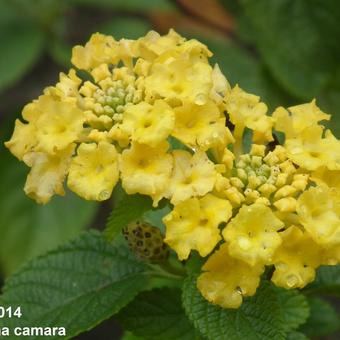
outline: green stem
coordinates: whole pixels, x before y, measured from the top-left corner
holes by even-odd
[[[174,267],[168,260],[167,262],[161,263],[160,266],[163,269],[167,272],[178,276],[185,277],[186,275],[186,271],[183,269],[178,267]]]
[[[175,280],[183,280],[184,276],[177,273],[169,272],[169,271],[164,269],[163,267],[159,265],[149,264],[149,266],[151,270],[150,274],[153,276],[157,277],[170,279]]]

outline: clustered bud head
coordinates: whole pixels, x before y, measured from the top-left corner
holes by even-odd
[[[205,45],[196,40],[187,40],[171,29],[167,35],[161,36],[153,31],[138,40],[116,39],[97,33],[84,45],[73,48],[72,62],[75,68],[60,76],[60,81],[54,86],[46,88],[41,96],[25,107],[22,113],[23,121],[17,120],[12,138],[6,144],[12,153],[31,168],[24,189],[26,193],[40,203],[47,203],[54,194],[64,195],[63,183],[84,199],[101,201],[110,198],[113,189],[119,180],[127,194],[137,193],[150,196],[156,208],[161,199],[168,199],[173,209],[163,219],[166,229],[165,242],[185,261],[194,249],[203,257],[209,256],[197,281],[197,286],[206,299],[225,308],[239,308],[244,297],[254,295],[266,266],[273,266],[272,280],[275,285],[286,288],[302,288],[314,279],[316,268],[324,264],[332,265],[340,263],[340,141],[319,122],[331,119],[317,107],[315,101],[286,109],[281,106],[269,115],[267,105],[257,96],[246,92],[237,85],[232,89],[217,65],[211,66],[208,59],[213,55]],[[162,236],[149,226],[128,226],[125,233],[131,248],[143,258],[156,259],[160,246],[162,259],[165,248]],[[244,132],[250,133],[252,145],[248,151],[243,148]],[[283,145],[276,143],[275,132],[285,135]],[[87,71],[89,80],[81,80],[78,70]],[[149,235],[158,240],[150,245]]]

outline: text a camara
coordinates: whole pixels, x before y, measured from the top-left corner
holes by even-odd
[[[1,327],[0,330],[0,337],[12,336],[23,337],[29,337],[48,336],[65,337],[66,335],[66,329],[63,327],[16,327],[12,329],[8,327]]]

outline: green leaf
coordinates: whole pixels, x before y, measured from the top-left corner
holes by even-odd
[[[143,338],[142,337],[138,337],[134,335],[130,332],[124,332],[124,334],[121,340],[147,340]]]
[[[304,295],[300,293],[296,290],[288,290],[276,287],[273,288],[277,291],[277,296],[282,313],[283,322],[284,322],[285,331],[288,332],[292,331],[296,329],[307,320],[310,311],[307,299]]]
[[[164,11],[173,10],[174,6],[171,1],[165,0],[155,0],[151,1],[147,0],[71,0],[74,4],[79,5],[93,6],[97,8],[115,9],[124,10],[138,11],[147,12],[151,10]]]
[[[37,60],[41,54],[44,46],[44,37],[42,32],[34,25],[23,20],[14,20],[0,25],[0,44],[2,47],[0,57],[0,92],[12,85],[23,76],[24,76]]]
[[[112,35],[117,39],[125,38],[126,39],[137,39],[146,34],[151,28],[150,24],[144,20],[139,19],[135,18],[123,17],[125,18],[116,18],[105,23],[98,28],[98,31],[104,34]]]
[[[29,170],[25,165],[16,159],[1,147],[0,152],[0,177],[2,180],[0,188],[0,263],[3,272],[7,275],[17,269],[22,263],[35,256],[39,255],[64,243],[74,237],[89,224],[93,217],[97,206],[97,204],[83,200],[73,194],[69,193],[64,197],[54,197],[51,202],[44,206],[38,204],[34,201],[26,196],[23,190],[26,176]]]
[[[199,339],[192,325],[186,316],[181,304],[181,289],[169,288],[163,288],[139,294],[135,300],[127,306],[118,314],[118,318],[124,329],[131,331],[135,335],[149,339],[166,340],[174,339],[183,340]]]
[[[305,334],[304,334],[300,332],[295,331],[290,333],[287,336],[287,340],[308,340],[308,339]]]
[[[23,315],[21,319],[11,318],[0,319],[0,326],[15,327],[66,327],[67,338],[73,337],[81,332],[92,328],[102,321],[116,313],[133,299],[148,283],[146,272],[147,268],[145,264],[136,260],[125,247],[117,247],[110,245],[100,233],[92,231],[84,233],[77,239],[26,264],[6,282],[0,302],[4,306],[21,306]],[[31,340],[38,337],[30,337]]]
[[[114,208],[111,214],[108,219],[105,232],[107,237],[112,242],[125,226],[131,222],[139,218],[147,211],[152,209],[152,201],[149,197],[140,195],[125,195],[117,204]]]
[[[318,268],[316,275],[316,279],[309,285],[304,289],[305,293],[309,294],[314,293],[320,293],[334,295],[340,297],[340,265],[333,266],[322,266]]]
[[[57,63],[66,71],[71,67],[72,67],[71,61],[72,51],[72,46],[65,42],[60,39],[53,39],[48,45],[48,51],[50,55],[54,60]]]
[[[338,42],[340,31],[338,23],[340,19],[340,3],[335,0],[303,0],[299,1],[289,0],[274,1],[258,0],[242,0],[245,17],[247,35],[251,37],[272,74],[283,87],[293,95],[309,100],[318,94],[327,83],[331,76],[340,56],[340,46]]]
[[[196,276],[186,278],[183,288],[183,305],[189,318],[202,335],[212,340],[218,339],[221,340],[270,340],[274,339],[278,340],[285,339],[284,326],[282,320],[282,316],[277,296],[273,287],[268,284],[263,284],[257,291],[255,296],[245,300],[239,309],[223,309],[206,301],[202,296],[196,287]]]
[[[335,332],[340,329],[340,320],[339,316],[334,308],[327,302],[319,298],[314,297],[310,297],[308,300],[310,307],[310,316],[307,321],[299,330],[309,336],[321,336],[330,334]]]
[[[325,124],[335,135],[339,140],[340,136],[340,95],[339,97],[340,89],[340,66],[338,66],[333,75],[330,83],[325,87],[320,95],[317,99],[317,102],[321,109],[332,115],[331,120]]]

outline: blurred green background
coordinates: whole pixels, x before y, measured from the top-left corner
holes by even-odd
[[[164,34],[172,27],[187,37],[194,37],[206,43],[214,54],[213,61],[218,63],[232,85],[238,84],[244,89],[261,96],[271,110],[280,105],[289,106],[316,99],[318,104],[324,111],[333,115],[332,121],[328,124],[340,139],[340,1],[332,0],[159,0],[0,0],[0,136],[1,140],[0,164],[0,271],[2,280],[30,258],[56,246],[75,236],[84,228],[101,228],[110,209],[111,202],[100,204],[84,201],[69,193],[65,198],[56,197],[48,206],[39,206],[25,196],[22,190],[28,169],[14,158],[3,146],[3,142],[9,138],[16,118],[20,116],[23,106],[41,93],[45,86],[56,83],[60,71],[66,71],[70,66],[71,46],[86,42],[93,32],[112,34],[116,38],[138,38],[152,28]]]

